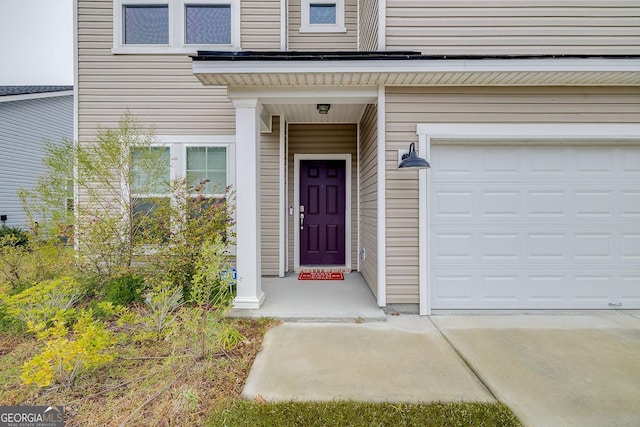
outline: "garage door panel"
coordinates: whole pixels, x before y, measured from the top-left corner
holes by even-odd
[[[640,191],[627,190],[622,192],[621,201],[621,206],[622,212],[621,214],[623,217],[636,218],[640,217]]]
[[[621,250],[621,257],[623,260],[636,261],[640,263],[640,233],[622,233],[621,238],[620,246]]]
[[[440,224],[433,234],[431,248],[433,260],[438,263],[449,264],[459,262],[494,265],[528,264],[541,266],[561,263],[566,264],[589,265],[592,261],[607,260],[609,269],[615,266],[633,265],[640,262],[640,234],[630,229],[612,233],[608,227],[573,226],[574,230],[567,232],[564,226],[545,227],[541,224],[533,225],[524,231],[523,224],[518,224],[520,229],[485,225],[481,231],[468,229],[453,224],[445,225]]]
[[[533,308],[546,309],[579,308],[608,308],[610,303],[615,304],[621,302],[625,305],[639,303],[638,290],[640,283],[640,276],[639,272],[620,274],[604,274],[596,270],[590,272],[583,269],[550,269],[544,273],[534,270],[492,270],[481,269],[471,274],[462,274],[459,269],[439,269],[434,272],[434,300],[447,308],[474,309],[482,308],[489,309],[529,309]],[[622,286],[612,289],[610,284],[620,282]],[[528,289],[526,295],[521,292],[522,286]]]
[[[640,272],[621,274],[621,278],[620,295],[619,302],[622,303],[622,306],[640,306]]]
[[[433,145],[431,158],[433,169],[428,173],[431,184],[430,205],[431,239],[430,243],[432,308],[506,309],[555,308],[607,308],[622,303],[622,308],[640,308],[640,147],[591,146],[475,145]]]

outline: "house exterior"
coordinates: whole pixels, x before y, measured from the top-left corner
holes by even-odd
[[[419,0],[76,0],[77,109],[76,136],[81,144],[90,142],[98,126],[115,126],[125,109],[155,128],[159,142],[171,148],[173,176],[202,173],[235,188],[237,215],[237,308],[258,308],[265,298],[260,279],[308,267],[338,268],[361,272],[380,305],[417,304],[422,315],[436,310],[493,309],[585,309],[640,308],[640,3],[636,0]],[[404,170],[397,166],[413,141],[432,169]],[[189,158],[198,150],[215,150],[215,167]]]
[[[42,159],[45,153],[45,140],[54,143],[73,138],[74,115],[73,86],[0,86],[0,146],[3,150],[0,160],[0,170],[2,174],[0,181],[0,214],[4,221],[0,222],[8,227],[26,227],[27,218],[17,191],[22,188],[29,189],[35,185],[38,176],[42,170]]]

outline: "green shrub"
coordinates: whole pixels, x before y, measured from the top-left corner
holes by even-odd
[[[143,298],[142,294],[144,290],[144,278],[132,274],[127,274],[109,281],[105,285],[105,301],[109,302],[115,305],[127,306],[135,303],[139,303],[143,302]]]
[[[26,385],[34,383],[41,387],[45,387],[55,382],[63,385],[72,386],[75,380],[80,373],[99,367],[113,360],[116,354],[113,348],[116,342],[114,334],[106,328],[102,322],[93,319],[91,311],[82,310],[77,317],[77,321],[70,332],[63,317],[57,316],[53,319],[53,326],[38,333],[38,337],[45,345],[43,351],[25,363],[22,368],[21,378]]]
[[[25,323],[31,330],[38,331],[48,328],[55,317],[70,316],[72,307],[83,297],[83,290],[76,280],[70,277],[62,277],[62,278],[41,282],[15,295],[6,297],[4,301],[8,314]]]
[[[120,317],[129,311],[126,307],[120,305],[116,305],[110,302],[106,301],[100,301],[93,299],[88,303],[88,309],[93,313],[93,317],[99,320],[106,321],[115,319]]]
[[[11,246],[15,247],[22,246],[26,246],[29,241],[29,237],[28,233],[17,227],[12,227],[0,226],[0,246]]]
[[[226,245],[223,240],[222,236],[218,235],[203,243],[201,247],[195,263],[196,270],[193,276],[190,295],[190,298],[193,303],[208,310],[212,308],[223,311],[227,309],[233,299],[232,286],[232,277],[228,274],[224,274],[225,271],[230,271],[232,267],[228,260]]]
[[[39,282],[53,279],[63,276],[73,274],[74,268],[74,257],[73,248],[61,246],[54,240],[43,241],[43,240],[32,239],[25,245],[0,245],[0,282],[8,283],[14,291],[27,287]],[[14,240],[16,236],[8,235],[0,239]]]
[[[181,286],[174,286],[171,282],[164,281],[153,288],[153,290],[146,295],[145,302],[150,312],[144,319],[144,321],[152,332],[157,334],[158,339],[171,325],[175,319],[174,312],[183,305],[183,290]]]

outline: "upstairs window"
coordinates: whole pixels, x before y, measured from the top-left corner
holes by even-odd
[[[218,44],[231,44],[231,5],[185,5],[185,12],[186,44],[197,44],[201,45]]]
[[[179,53],[194,54],[199,50],[209,49],[222,50],[238,50],[240,46],[240,0],[114,0],[114,38],[113,53]]]
[[[309,7],[309,21],[310,25],[336,25],[336,4],[322,4],[312,3]]]
[[[164,5],[126,5],[124,8],[124,40],[125,44],[169,44],[169,15],[168,6]]]
[[[328,32],[346,32],[345,23],[345,5],[344,0],[301,0],[301,23],[300,32],[315,32],[319,33]]]

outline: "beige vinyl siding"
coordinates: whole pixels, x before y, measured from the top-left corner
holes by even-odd
[[[112,55],[111,50],[113,45],[112,4],[111,0],[96,0],[92,1],[78,0],[78,70],[79,138],[81,143],[92,140],[98,127],[115,127],[122,114],[128,110],[140,121],[154,128],[157,135],[235,135],[235,112],[227,96],[225,87],[204,86],[193,76],[191,60],[187,55]]]
[[[352,216],[351,225],[351,236],[352,246],[350,251],[353,269],[357,264],[357,223],[358,219],[357,204],[357,126],[353,124],[290,124],[288,130],[288,206],[294,206],[294,154],[351,154],[352,163],[351,190],[352,194],[351,207]],[[294,266],[294,237],[293,216],[288,216],[288,264],[292,270]]]
[[[377,297],[377,244],[378,230],[377,223],[378,219],[377,204],[377,111],[376,105],[367,105],[360,123],[359,133],[360,143],[359,157],[360,177],[360,213],[359,217],[360,223],[360,249],[366,251],[366,259],[360,261],[360,271],[373,293]]]
[[[280,205],[279,184],[280,168],[285,166],[280,164],[280,117],[274,117],[271,134],[261,134],[260,143],[260,193],[261,231],[261,271],[263,276],[279,276],[279,209]]]
[[[378,51],[378,0],[360,0],[359,5],[359,43],[358,50],[363,51]]]
[[[302,33],[299,31],[301,24],[301,0],[290,0],[289,5],[288,17],[289,21],[288,32],[289,36],[288,45],[289,50],[296,51],[353,51],[357,50],[357,0],[345,0],[345,21],[346,33]]]
[[[241,3],[241,45],[243,50],[280,50],[281,12],[281,0],[257,0],[251,1],[243,0]]]
[[[416,171],[400,171],[397,167],[397,149],[407,149],[409,142],[417,140],[415,124],[444,122],[487,123],[521,122],[580,123],[608,122],[615,123],[636,123],[640,114],[640,87],[590,88],[541,87],[531,88],[437,88],[396,87],[386,89],[386,160],[387,298],[387,303],[418,303],[418,180]]]
[[[435,0],[431,1],[411,0],[387,0],[386,45],[388,50],[416,50],[426,54],[443,55],[554,54],[587,54],[592,55],[619,54],[640,55],[640,3],[636,0]]]

